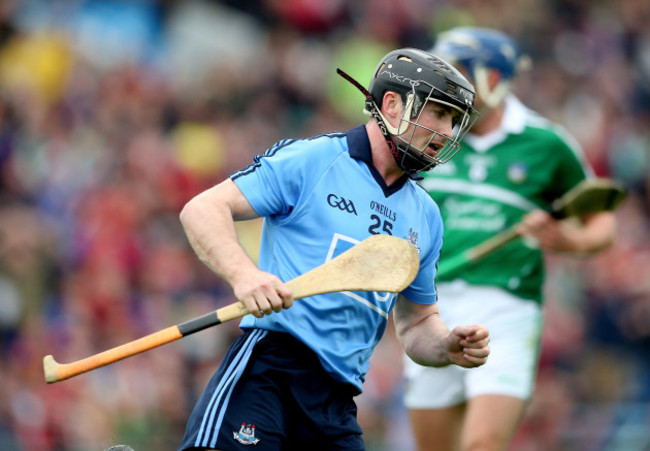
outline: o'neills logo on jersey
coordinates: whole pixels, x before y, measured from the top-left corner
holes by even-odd
[[[370,205],[370,209],[382,215],[388,219],[392,221],[396,221],[396,212],[390,209],[386,206],[380,203],[375,201],[371,201]]]
[[[340,197],[334,194],[329,194],[327,197],[327,202],[331,207],[336,208],[342,211],[346,212],[351,213],[358,216],[354,203],[350,200],[343,198],[345,197]]]

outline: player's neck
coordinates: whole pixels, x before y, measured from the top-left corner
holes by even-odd
[[[404,171],[399,167],[389,149],[388,145],[384,136],[381,132],[377,123],[370,120],[366,127],[370,143],[373,165],[377,170],[384,180],[387,186],[391,185],[404,175]]]

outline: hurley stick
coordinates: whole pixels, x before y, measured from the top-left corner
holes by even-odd
[[[416,249],[404,239],[386,235],[373,235],[329,261],[287,282],[295,300],[319,294],[343,291],[364,291],[401,292],[413,281],[419,269],[419,258]],[[65,364],[57,363],[51,355],[45,356],[43,360],[45,379],[47,383],[55,383],[163,345],[202,330],[243,316],[250,313],[242,302],[236,302],[207,314],[167,328],[111,349],[77,361]]]
[[[550,214],[557,219],[586,215],[602,211],[613,211],[622,203],[626,195],[624,188],[612,180],[604,178],[596,178],[594,179],[587,179],[577,185],[552,203],[549,210]],[[440,261],[437,276],[448,276],[494,252],[521,236],[517,231],[518,223],[497,235],[459,254]]]

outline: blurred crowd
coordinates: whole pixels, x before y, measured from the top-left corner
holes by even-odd
[[[545,328],[537,391],[513,450],[649,450],[650,446],[650,27],[650,3],[646,0],[399,0],[328,0],[170,1],[136,0],[2,0],[0,8],[0,449],[8,451],[98,451],[123,442],[138,450],[176,450],[191,408],[239,328],[233,321],[83,375],[48,386],[43,379],[42,357],[51,353],[61,363],[81,359],[234,302],[230,289],[194,257],[177,218],[185,201],[245,165],[279,139],[346,130],[365,121],[362,96],[335,74],[338,66],[366,85],[377,62],[392,47],[430,47],[438,32],[460,24],[494,27],[510,33],[533,59],[533,66],[519,81],[516,92],[530,107],[566,126],[580,142],[599,176],[616,178],[628,188],[628,199],[618,211],[619,229],[616,245],[593,259],[549,256]],[[401,400],[401,351],[390,329],[373,357],[364,394],[357,398],[368,451],[409,450],[412,444]],[[255,259],[259,222],[241,222],[240,239]]]

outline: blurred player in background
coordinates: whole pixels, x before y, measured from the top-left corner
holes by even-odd
[[[471,368],[485,363],[489,351],[487,330],[481,326],[459,326],[450,332],[438,318],[434,277],[442,243],[442,223],[439,211],[428,194],[414,180],[422,172],[450,159],[457,151],[460,139],[473,120],[473,86],[453,66],[420,50],[402,49],[387,53],[378,66],[368,91],[343,74],[364,93],[371,120],[345,133],[330,133],[303,140],[283,139],[254,160],[253,164],[191,200],[181,212],[181,220],[191,244],[202,261],[230,284],[235,295],[252,312],[239,323],[244,332],[237,338],[191,413],[181,449],[243,449],[252,444],[256,450],[364,450],[353,397],[361,392],[371,353],[384,332],[392,312],[397,334],[407,354],[424,365],[458,365]],[[419,251],[420,270],[415,280],[398,296],[392,293],[328,293],[293,303],[292,294],[284,282],[303,274],[373,234],[384,233],[409,240]],[[233,221],[264,217],[258,268],[238,242]]]
[[[542,324],[543,251],[589,254],[605,249],[615,237],[615,221],[612,213],[604,212],[583,217],[577,222],[555,220],[545,212],[550,203],[593,173],[577,143],[560,127],[526,108],[511,92],[517,73],[527,61],[511,38],[500,31],[481,28],[464,27],[453,29],[439,36],[431,53],[451,61],[475,85],[477,93],[476,105],[480,118],[465,137],[459,154],[449,163],[425,174],[422,184],[441,208],[445,228],[442,258],[458,254],[521,221],[520,232],[524,237],[489,255],[456,275],[437,277],[441,317],[451,328],[461,320],[486,325],[491,333],[491,357],[483,367],[469,370],[457,367],[425,368],[407,359],[404,370],[407,380],[405,398],[419,450],[506,450],[514,435],[534,390]]]

